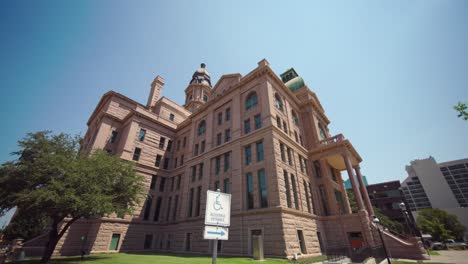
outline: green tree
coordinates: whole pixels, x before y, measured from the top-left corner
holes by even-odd
[[[48,263],[58,241],[73,223],[80,218],[86,218],[99,217],[113,214],[122,215],[131,213],[133,207],[138,204],[142,193],[142,178],[136,174],[132,163],[125,161],[101,151],[96,151],[89,155],[81,155],[79,151],[79,137],[74,137],[64,134],[53,135],[47,131],[30,133],[22,140],[18,142],[20,150],[14,153],[18,157],[16,160],[5,163],[0,167],[0,212],[4,212],[16,206],[20,212],[27,212],[33,216],[43,216],[49,221],[48,241],[40,263]]]
[[[463,119],[464,120],[468,120],[468,107],[465,103],[459,102],[458,104],[453,107],[458,113],[458,117]]]
[[[464,232],[466,228],[459,222],[457,216],[450,214],[445,211],[438,209],[424,209],[419,211],[417,219],[417,224],[419,228],[422,232],[430,234],[436,241],[442,241],[448,239],[459,239],[463,238]]]
[[[352,189],[346,189],[347,194],[351,209],[352,214],[353,213],[357,213],[358,212],[358,208],[357,203],[355,199],[354,192],[353,193]]]
[[[5,228],[4,232],[4,236],[6,240],[10,241],[17,238],[21,238],[26,241],[42,234],[48,225],[49,223],[49,218],[43,214],[35,215],[28,211],[21,210],[17,210],[9,225]]]
[[[381,225],[387,228],[393,232],[398,234],[402,234],[403,232],[403,225],[400,223],[394,220],[390,219],[390,218],[383,214],[381,210],[374,206],[373,207],[373,208],[375,216],[379,218],[380,222]]]

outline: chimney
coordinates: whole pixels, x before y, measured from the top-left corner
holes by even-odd
[[[150,94],[148,98],[147,106],[146,107],[151,110],[152,109],[153,109],[157,101],[160,99],[163,86],[164,86],[164,78],[158,75],[153,81],[151,84],[151,89]]]

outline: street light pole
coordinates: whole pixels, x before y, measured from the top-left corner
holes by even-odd
[[[388,264],[391,264],[391,262],[388,254],[387,251],[383,237],[382,232],[380,226],[380,221],[375,215],[373,221],[376,225],[378,230],[379,236],[381,240],[384,250],[384,251]]]
[[[403,216],[405,220],[406,225],[410,234],[414,236],[412,228],[409,222],[409,217],[408,213],[406,209],[406,206],[402,201],[399,205],[400,209],[402,210]]]

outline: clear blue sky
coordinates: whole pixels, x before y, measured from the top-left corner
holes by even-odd
[[[361,166],[370,183],[405,178],[404,166],[412,160],[433,155],[439,162],[468,157],[468,122],[458,119],[452,106],[459,101],[468,102],[468,1],[315,1],[164,1],[101,1],[2,1],[0,8],[0,60],[1,116],[0,163],[11,159],[10,152],[16,150],[16,141],[31,131],[48,130],[85,134],[87,120],[103,93],[112,89],[145,104],[151,81],[158,73],[166,78],[163,95],[183,104],[185,90],[192,73],[204,61],[215,83],[222,74],[239,72],[244,75],[254,68],[259,60],[266,57],[277,74],[293,66],[320,99],[330,120],[332,134],[342,133],[349,138],[364,160]]]

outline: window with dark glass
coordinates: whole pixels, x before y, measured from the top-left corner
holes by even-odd
[[[175,115],[171,113],[169,117],[170,121],[174,121],[175,117]]]
[[[159,191],[162,192],[164,191],[165,187],[166,177],[161,177],[160,186]]]
[[[156,222],[159,221],[160,212],[161,208],[162,201],[162,197],[158,197],[156,204],[156,207],[154,216],[153,220]]]
[[[193,208],[192,209],[192,204],[194,197],[194,188],[191,188],[189,193],[188,208],[188,217],[191,217],[192,216],[192,212]]]
[[[199,165],[199,169],[198,178],[199,180],[203,178],[203,175],[204,163],[200,163]]]
[[[259,191],[260,199],[260,206],[263,208],[268,207],[267,190],[267,188],[265,176],[265,171],[266,170],[262,169],[257,172],[258,176]]]
[[[297,125],[298,125],[298,117],[295,111],[294,110],[290,111],[292,112],[292,119],[294,124]]]
[[[112,144],[113,143],[116,141],[118,134],[118,132],[116,131],[112,131],[111,136],[109,142],[110,143]]]
[[[221,166],[221,157],[219,156],[215,158],[215,175],[219,175]]]
[[[195,144],[194,149],[194,156],[197,156],[198,154],[199,145],[197,144]]]
[[[256,143],[257,160],[258,161],[256,162],[263,161],[264,157],[263,142],[264,141],[260,141]]]
[[[140,129],[138,137],[138,141],[143,141],[145,137],[146,133],[146,130],[144,129]]]
[[[254,118],[254,123],[255,129],[258,129],[262,127],[262,122],[261,115],[259,114],[257,115],[255,115]]]
[[[315,173],[316,177],[320,178],[321,176],[321,172],[319,160],[318,162],[317,160],[313,162],[314,166]]]
[[[248,134],[249,133],[251,129],[250,124],[250,119],[248,119],[244,121],[244,134]]]
[[[203,95],[203,101],[206,102],[208,101],[208,96],[207,95]]]
[[[179,151],[180,149],[181,142],[179,139],[177,142],[177,149],[175,150]]]
[[[199,136],[204,134],[206,131],[206,124],[205,120],[202,120],[199,125],[198,128],[198,134]]]
[[[166,211],[166,221],[169,221],[170,217],[171,206],[172,198],[173,197],[169,197],[168,200]]]
[[[151,234],[146,234],[145,236],[144,245],[144,249],[150,249],[152,247],[153,235]]]
[[[231,138],[231,136],[230,129],[226,129],[225,132],[225,142],[229,142]]]
[[[222,133],[218,133],[217,136],[217,144],[218,146],[221,145],[222,141]]]
[[[298,155],[300,167],[301,172],[304,172],[304,170],[303,157],[299,155]]]
[[[152,175],[150,186],[150,189],[154,190],[156,185],[157,177],[157,175]]]
[[[256,92],[252,92],[247,96],[245,105],[245,109],[248,110],[256,106],[258,102],[258,100]]]
[[[301,146],[304,146],[303,140],[301,135],[299,135],[300,142]]]
[[[201,194],[201,188],[203,187],[199,186],[198,185],[197,190],[196,202],[195,213],[196,213],[195,216],[199,216],[200,214],[200,210]]]
[[[174,201],[174,205],[173,214],[172,218],[174,222],[176,220],[178,205],[179,196],[177,195],[176,194]]]
[[[252,156],[251,149],[251,145],[249,145],[245,147],[245,163],[246,165],[250,165],[252,162]]]
[[[166,169],[167,170],[169,166],[169,160],[170,162],[169,158],[165,158],[164,160],[163,169]]]
[[[310,197],[312,209],[312,211],[315,215],[316,213],[317,215],[316,208],[313,203],[313,197],[312,186],[309,182],[308,185],[310,193]]]
[[[289,165],[292,165],[293,164],[292,155],[292,151],[288,146],[287,150],[288,162]]]
[[[280,149],[281,159],[284,163],[286,160],[285,151],[285,147],[283,143],[280,143]]]
[[[196,166],[192,166],[191,169],[191,181],[194,182],[196,178]]]
[[[218,115],[218,125],[221,125],[222,123],[223,117],[222,116],[222,112],[219,112]]]
[[[291,181],[293,193],[294,200],[295,204],[295,207],[298,211],[299,209],[299,204],[297,190],[295,177],[292,173],[291,175]]]
[[[161,155],[157,155],[155,161],[155,166],[158,167],[159,167],[161,162],[162,156]]]
[[[253,209],[254,207],[254,192],[253,181],[253,177],[252,173],[247,173],[246,177],[247,189],[247,208],[249,209]]]
[[[286,193],[287,203],[288,208],[292,208],[291,201],[291,193],[290,189],[289,178],[288,174],[286,170],[283,171],[284,177]]]
[[[170,191],[173,191],[174,190],[175,182],[175,177],[171,177],[171,184]]]
[[[172,147],[172,140],[168,140],[168,142],[166,150],[169,152],[171,151]]]
[[[224,154],[224,172],[228,171],[230,167],[230,152],[228,152]]]
[[[281,118],[278,116],[276,116],[276,119],[277,127],[281,129]]]
[[[230,120],[231,113],[230,108],[227,108],[225,112],[225,120],[228,121]]]
[[[159,147],[160,149],[164,149],[165,142],[166,138],[161,136],[160,139],[159,143]]]
[[[184,163],[184,155],[181,155],[180,162],[181,167]]]
[[[204,139],[201,143],[201,147],[200,152],[203,153],[205,152],[205,142]]]
[[[181,179],[181,175],[178,175],[177,178],[176,185],[176,189],[179,190],[180,188]]]
[[[225,179],[224,182],[224,193],[230,193],[230,183],[229,179]]]
[[[318,125],[320,134],[320,136],[322,139],[326,139],[327,137],[327,135],[323,126],[320,122]]]
[[[334,168],[330,166],[330,170],[332,178],[333,181],[337,182],[337,178],[335,169]]]
[[[283,104],[281,99],[279,95],[276,93],[274,97],[275,97],[274,99],[274,103],[275,107],[281,111],[285,110],[283,108]]]
[[[286,134],[288,133],[287,125],[285,121],[283,121],[283,129]]]
[[[138,161],[140,157],[141,151],[141,149],[139,148],[135,148],[133,156],[133,160],[136,161]]]
[[[186,146],[186,137],[184,137],[183,140],[183,148],[187,147]]]
[[[143,220],[148,220],[150,215],[151,210],[152,200],[151,196],[146,197],[145,208]]]
[[[324,185],[320,185],[319,188],[319,193],[323,208],[324,215],[327,216],[329,215],[329,212],[327,202],[326,193]]]
[[[299,142],[298,135],[297,131],[294,131],[294,135],[296,143],[297,142]]]
[[[303,185],[306,197],[307,208],[309,213],[311,213],[311,207],[309,195],[309,189],[307,185],[307,183],[304,179],[303,184]]]

